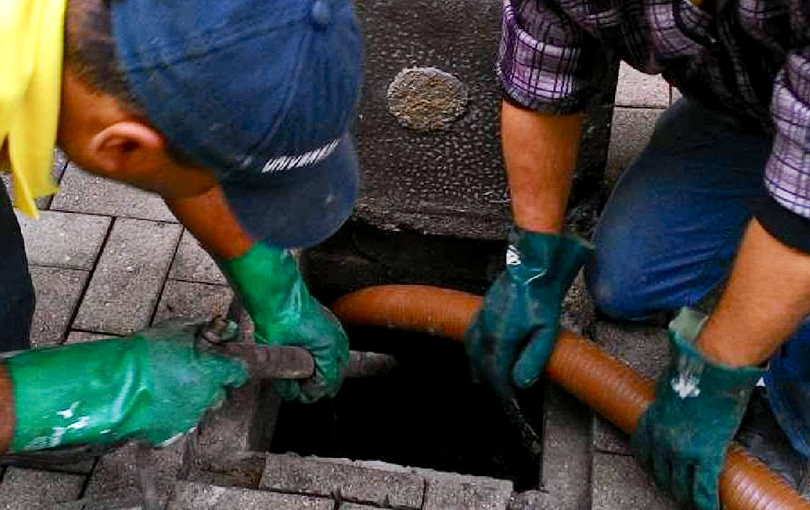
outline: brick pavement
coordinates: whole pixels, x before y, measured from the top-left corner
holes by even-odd
[[[249,420],[253,411],[252,387],[209,418],[197,435],[156,454],[158,486],[170,510],[244,508],[351,510],[390,508],[435,510],[498,509],[669,509],[672,504],[650,484],[631,459],[625,439],[610,426],[592,417],[591,412],[554,387],[547,390],[541,488],[514,495],[511,482],[372,463],[275,455],[249,451]],[[233,294],[214,264],[157,197],[86,174],[59,155],[54,172],[61,178],[62,193],[41,203],[46,210],[40,223],[21,219],[38,300],[32,336],[36,346],[88,341],[131,332],[162,318],[173,316],[205,316],[224,312]],[[93,462],[46,471],[14,467],[4,468],[0,482],[0,508],[33,510],[43,508],[114,510],[139,508],[133,447],[127,447]],[[632,159],[649,137],[655,119],[676,95],[665,82],[622,68],[607,169],[614,179]],[[653,375],[665,360],[663,332],[648,328],[628,329],[599,322],[589,328],[599,342],[643,372]],[[581,295],[571,306],[588,307]],[[584,310],[571,317],[594,317]]]

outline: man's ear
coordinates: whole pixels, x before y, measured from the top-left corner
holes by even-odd
[[[166,143],[162,136],[148,125],[137,121],[120,121],[106,127],[91,138],[89,146],[90,154],[94,164],[100,169],[112,175],[119,174],[126,174],[133,171],[140,172],[159,168],[166,161]]]

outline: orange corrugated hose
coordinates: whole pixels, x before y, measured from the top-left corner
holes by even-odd
[[[654,397],[654,383],[611,356],[589,340],[563,330],[546,367],[546,374],[549,379],[594,409],[625,432],[631,435],[638,420]],[[351,293],[337,300],[331,307],[339,319],[348,325],[371,325],[427,333],[459,341],[481,303],[481,297],[462,292],[434,287],[413,285],[386,285],[367,288]],[[810,505],[779,476],[749,454],[739,445],[733,444],[728,454],[720,482],[720,496],[723,507],[729,510],[810,510]]]

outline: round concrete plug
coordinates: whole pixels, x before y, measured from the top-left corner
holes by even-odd
[[[453,75],[432,67],[407,68],[398,73],[389,86],[387,92],[387,106],[389,111],[404,127],[421,132],[427,132],[445,129],[454,121],[464,114],[469,100],[467,87]]]

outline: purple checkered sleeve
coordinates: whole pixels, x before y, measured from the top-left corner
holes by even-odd
[[[785,65],[776,78],[772,102],[772,114],[776,133],[771,156],[766,166],[765,181],[767,189],[777,202],[787,209],[805,218],[810,218],[810,49],[791,53]]]
[[[590,36],[557,9],[545,8],[543,0],[503,0],[502,29],[498,61],[496,71],[504,92],[519,104],[534,110],[557,114],[568,114],[583,110],[594,89],[598,77],[593,76],[595,58],[605,58],[600,45]]]

